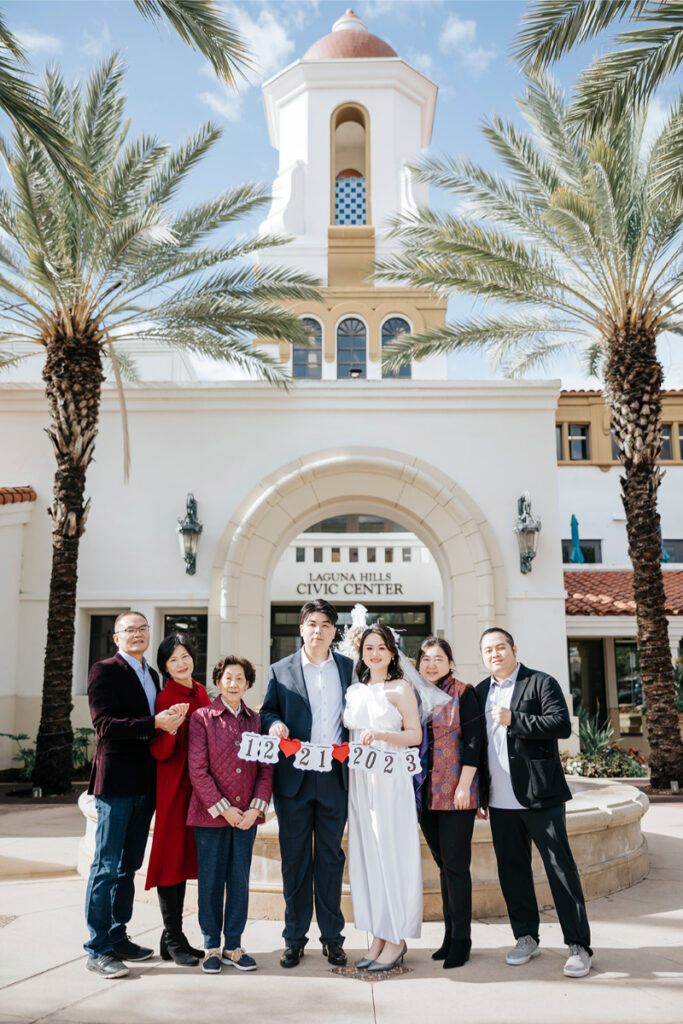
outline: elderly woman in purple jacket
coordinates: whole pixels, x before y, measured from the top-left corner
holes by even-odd
[[[220,693],[210,706],[200,709],[190,718],[188,764],[193,790],[186,823],[194,827],[198,858],[198,913],[205,949],[202,970],[206,973],[219,973],[223,964],[233,966],[242,971],[256,970],[256,961],[241,948],[242,933],[247,920],[249,875],[257,824],[264,820],[272,792],[273,766],[239,759],[238,752],[243,732],[261,733],[260,715],[244,703],[242,696],[255,680],[255,669],[247,659],[225,655],[213,669],[213,680]]]

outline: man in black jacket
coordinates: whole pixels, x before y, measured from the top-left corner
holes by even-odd
[[[123,961],[139,961],[152,957],[153,949],[137,945],[128,938],[126,929],[132,915],[135,873],[142,863],[155,801],[155,763],[149,750],[149,743],[157,728],[172,733],[182,724],[188,704],[178,704],[155,715],[155,702],[158,689],[158,676],[143,657],[150,641],[148,622],[143,614],[132,611],[117,616],[113,638],[119,648],[115,657],[93,664],[88,678],[88,700],[96,738],[96,748],[88,792],[95,795],[98,816],[94,852],[86,894],[86,920],[90,936],[85,948],[88,955],[87,968],[106,979],[122,977],[130,973]]]
[[[505,630],[495,627],[485,630],[480,643],[483,662],[491,674],[475,687],[481,711],[485,717],[488,777],[490,782],[489,817],[500,882],[517,945],[505,957],[509,965],[522,965],[539,954],[539,912],[533,884],[531,846],[533,840],[543,860],[565,942],[570,949],[563,973],[569,977],[585,977],[591,968],[590,932],[580,878],[568,841],[564,805],[571,797],[559,755],[557,740],[570,737],[571,725],[567,704],[558,682],[551,676],[518,664],[513,637]]]

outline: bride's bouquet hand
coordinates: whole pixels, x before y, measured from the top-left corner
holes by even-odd
[[[371,730],[364,730],[360,736],[360,743],[364,745],[371,745],[382,740],[382,734]]]

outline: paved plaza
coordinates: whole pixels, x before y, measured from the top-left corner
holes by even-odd
[[[250,920],[244,938],[245,947],[258,959],[259,971],[244,976],[226,967],[218,977],[153,959],[133,968],[128,978],[107,982],[85,971],[83,906],[85,883],[74,868],[83,819],[76,806],[0,806],[0,1024],[48,1024],[142,1024],[173,1021],[194,1022],[247,1021],[251,1024],[396,1024],[437,1024],[462,1021],[471,1024],[579,1024],[683,1024],[683,801],[653,802],[643,821],[652,863],[648,877],[631,889],[588,903],[595,949],[594,968],[587,979],[573,980],[562,977],[565,950],[553,910],[542,914],[542,955],[519,969],[503,963],[512,938],[505,918],[480,919],[474,922],[472,959],[465,967],[447,972],[428,955],[441,940],[441,924],[425,923],[421,940],[411,942],[403,974],[373,983],[335,974],[312,941],[299,968],[287,973],[279,967],[282,922]],[[160,929],[159,910],[152,904],[138,902],[130,934],[137,941],[157,946]],[[346,948],[352,958],[366,949],[366,937],[348,925]],[[191,939],[200,941],[195,917],[189,915],[186,929]]]

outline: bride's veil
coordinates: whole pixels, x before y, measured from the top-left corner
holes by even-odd
[[[426,681],[417,671],[410,660],[400,648],[400,636],[396,631],[392,630],[396,642],[399,647],[399,664],[406,680],[412,688],[417,698],[421,724],[428,722],[438,708],[449,702],[450,697],[434,685]],[[351,614],[351,625],[346,626],[342,638],[336,646],[336,651],[351,658],[354,663],[352,683],[358,683],[357,669],[359,649],[361,637],[368,626],[367,621],[367,608],[358,602],[353,608]]]

